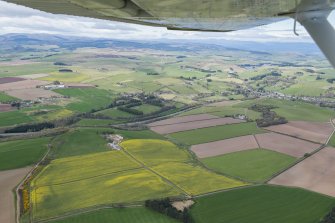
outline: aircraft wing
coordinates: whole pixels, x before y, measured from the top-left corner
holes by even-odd
[[[54,14],[62,14],[87,17],[147,25],[166,27],[173,30],[208,31],[226,32],[249,28],[275,22],[290,17],[301,23],[308,31],[335,68],[335,30],[329,23],[327,19],[330,13],[335,7],[335,0],[5,0],[8,2],[14,3]]]

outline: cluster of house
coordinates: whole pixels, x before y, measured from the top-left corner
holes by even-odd
[[[121,146],[119,144],[122,142],[123,138],[121,135],[113,134],[109,134],[111,135],[106,135],[106,139],[109,141],[108,145],[111,149],[116,150],[121,150]]]

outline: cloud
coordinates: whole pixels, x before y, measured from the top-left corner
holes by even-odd
[[[171,31],[164,28],[138,25],[87,18],[62,15],[55,15],[12,4],[6,2],[0,1],[0,34],[15,33],[44,33],[66,35],[104,38],[125,39],[172,39],[220,39],[237,40],[268,41],[310,42],[312,40],[302,26],[298,26],[299,37],[293,34],[293,20],[287,20],[264,26],[227,33],[196,32],[176,31]],[[332,15],[332,21],[335,21],[335,15]]]

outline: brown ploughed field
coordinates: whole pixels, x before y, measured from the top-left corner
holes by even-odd
[[[253,135],[247,135],[249,136],[244,136],[223,140],[191,146],[191,150],[200,158],[203,158],[221,155],[235,152],[259,148],[259,147]]]
[[[332,132],[333,130],[333,126],[329,123],[314,122],[298,121],[293,121],[286,124],[271,126],[264,129],[266,129],[272,131],[281,133],[293,136],[299,138],[323,144],[325,143]]]
[[[0,104],[0,112],[5,112],[14,110],[16,109],[9,104]]]
[[[206,120],[220,118],[218,117],[213,115],[207,114],[200,114],[198,115],[191,115],[187,116],[175,117],[172,118],[159,121],[148,124],[149,127],[159,126],[166,125],[176,124],[181,123],[198,121],[202,120]]]
[[[0,84],[4,84],[8,83],[17,82],[25,80],[24,78],[14,77],[3,77],[5,78],[0,78]]]
[[[0,91],[5,91],[14,90],[23,89],[36,88],[36,86],[41,85],[45,85],[49,82],[44,81],[34,80],[23,80],[21,81],[8,83],[2,84],[0,84]]]
[[[217,118],[213,119],[188,122],[176,124],[172,124],[160,126],[155,126],[150,128],[151,130],[160,134],[167,134],[184,131],[202,128],[210,127],[214,126],[230,124],[234,124],[244,122],[244,121],[238,119],[228,118]]]
[[[25,168],[17,169],[5,171],[0,171],[0,222],[3,223],[14,223],[16,222],[15,211],[14,194],[12,193],[12,189],[20,183],[20,182],[30,170],[30,166]]]
[[[322,145],[303,140],[284,135],[276,133],[263,133],[265,134],[261,134],[255,135],[255,136],[261,148],[264,148],[282,153],[295,157],[303,157],[306,153],[310,153],[314,151],[320,147]]]
[[[296,165],[270,181],[269,183],[272,184],[288,186],[299,187],[309,190],[324,194],[335,197],[335,148],[327,147]]]
[[[39,98],[47,98],[56,97],[60,97],[61,95],[55,92],[47,90],[45,90],[41,88],[31,88],[29,89],[22,89],[12,90],[6,91],[7,94],[14,97],[24,100],[35,100]]]

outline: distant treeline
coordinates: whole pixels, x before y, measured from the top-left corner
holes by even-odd
[[[194,223],[194,221],[187,208],[184,209],[184,211],[180,211],[171,205],[171,200],[168,198],[160,200],[148,200],[144,203],[146,207],[163,214],[175,219],[176,219],[184,223]]]
[[[250,78],[252,80],[261,80],[265,78],[265,77],[272,76],[282,76],[279,72],[275,71],[273,71],[273,72],[265,74],[258,75]]]

